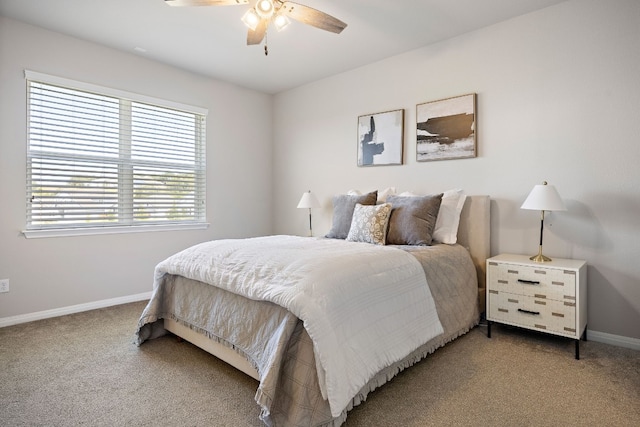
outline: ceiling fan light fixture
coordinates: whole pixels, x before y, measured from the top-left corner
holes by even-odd
[[[343,21],[316,9],[300,4],[285,0],[164,0],[165,4],[172,6],[211,6],[234,5],[245,5],[251,3],[248,10],[243,15],[241,19],[248,29],[246,41],[247,45],[258,45],[264,42],[265,54],[267,54],[266,37],[268,28],[272,22],[277,31],[283,31],[290,23],[290,19],[339,35],[347,26]]]
[[[267,19],[273,15],[274,11],[274,6],[272,0],[258,0],[255,6],[255,10],[260,17]]]
[[[261,19],[261,18],[258,14],[255,9],[251,8],[243,15],[241,19],[244,24],[250,29],[254,32],[255,30]]]
[[[276,15],[273,21],[275,27],[277,31],[281,31],[285,29],[290,23],[290,21],[285,15],[279,14],[277,15]]]

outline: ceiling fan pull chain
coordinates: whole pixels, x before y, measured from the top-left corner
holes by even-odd
[[[268,41],[268,34],[269,33],[265,32],[265,36],[264,41],[265,39],[264,50],[265,56],[268,56],[268,49],[267,45]]]

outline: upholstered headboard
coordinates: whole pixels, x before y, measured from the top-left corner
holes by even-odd
[[[479,304],[480,312],[484,312],[486,307],[485,300],[486,296],[485,292],[486,274],[486,259],[490,257],[490,198],[486,195],[474,195],[467,197],[461,213],[458,231],[457,240],[460,245],[465,246],[469,250],[477,271],[478,277],[479,296],[478,300]]]

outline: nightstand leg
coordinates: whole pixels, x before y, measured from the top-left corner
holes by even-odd
[[[488,329],[487,330],[487,334],[488,338],[491,338],[491,321],[489,321],[487,320]]]
[[[576,339],[578,340],[575,340],[575,359],[578,360],[580,359],[579,354],[579,347],[580,339]]]

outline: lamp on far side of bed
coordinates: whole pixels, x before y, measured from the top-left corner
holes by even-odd
[[[317,198],[312,194],[310,190],[304,193],[303,194],[297,206],[298,209],[307,208],[309,211],[309,236],[313,236],[312,229],[312,216],[311,209],[320,207],[320,204]]]
[[[535,262],[548,262],[552,260],[542,254],[543,238],[544,216],[545,211],[565,211],[566,208],[555,187],[547,184],[546,180],[540,185],[535,185],[533,189],[528,196],[521,207],[521,209],[534,210],[540,210],[541,212],[540,232],[539,249],[538,254],[529,258]]]

